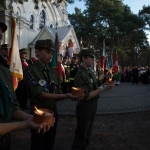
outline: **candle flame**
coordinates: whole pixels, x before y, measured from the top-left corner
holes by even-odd
[[[109,77],[109,81],[112,81],[111,77],[110,79]]]
[[[75,87],[71,87],[75,90],[77,90],[79,89]]]
[[[39,114],[43,115],[44,113],[45,112],[36,108],[38,107],[34,107]]]

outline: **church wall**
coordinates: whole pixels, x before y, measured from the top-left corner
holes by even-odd
[[[49,25],[53,25],[53,28],[56,28],[56,24],[57,22],[57,27],[67,26],[68,17],[67,6],[66,2],[62,2],[61,4],[57,4],[56,6],[55,0],[52,0],[51,2],[48,0],[47,3],[39,1],[39,9],[35,9],[35,5],[34,0],[28,0],[28,2],[23,1],[25,2],[22,4],[20,4],[14,1],[8,0],[7,1],[7,6],[12,5],[12,8],[8,7],[8,9],[4,11],[0,12],[0,21],[2,21],[6,23],[8,27],[8,29],[5,33],[4,37],[5,41],[6,44],[7,42],[10,46],[11,40],[11,19],[10,21],[11,16],[10,12],[13,11],[14,13],[14,17],[18,20],[17,25],[17,32],[19,49],[24,48],[28,48],[29,45],[32,45],[32,41],[37,37],[41,30],[39,27],[40,19],[40,13],[43,9],[46,15],[45,25],[49,27],[51,26]],[[70,37],[70,34],[74,34],[73,33],[69,33],[67,38],[68,40],[71,38],[74,43],[74,47],[79,47],[79,46],[75,44],[77,39],[76,40],[76,36],[72,35],[74,36]],[[42,39],[46,39],[51,37],[50,36],[46,31],[38,38]],[[33,29],[30,29],[31,24],[30,19],[31,15],[35,16],[34,17],[34,20]],[[64,44],[65,46],[65,42],[67,43],[68,41],[65,41]],[[32,49],[33,50],[34,50],[33,46]]]

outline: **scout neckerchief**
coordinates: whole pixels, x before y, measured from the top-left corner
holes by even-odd
[[[54,88],[51,84],[50,76],[49,71],[47,68],[44,68],[43,70],[45,81],[46,79],[46,87],[48,91],[46,92],[50,93],[48,92],[53,93],[54,93]]]
[[[88,75],[89,73],[90,80],[93,84],[93,89],[96,90],[97,89],[96,84],[95,84],[91,74],[89,71]]]
[[[11,100],[8,89],[7,88],[1,78],[0,79],[0,115],[4,114],[3,113],[3,109],[2,109],[4,105],[4,109],[6,116],[7,114],[7,118],[10,114],[10,107],[11,103],[10,102]]]

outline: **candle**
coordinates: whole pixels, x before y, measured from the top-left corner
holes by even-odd
[[[38,124],[44,123],[44,122],[48,124],[51,124],[53,121],[54,112],[51,110],[43,108],[37,109],[36,106],[33,114],[33,121]]]
[[[71,89],[71,94],[75,96],[82,97],[84,94],[84,89],[83,88],[73,87]]]

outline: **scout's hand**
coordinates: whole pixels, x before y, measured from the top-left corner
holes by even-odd
[[[114,83],[110,84],[107,83],[99,87],[101,90],[101,91],[110,89],[114,88],[115,84],[114,86]]]
[[[115,87],[115,84],[114,83],[108,84],[109,83],[104,83],[104,85],[103,86],[107,89],[111,89]]]
[[[75,96],[70,93],[67,93],[68,98],[69,98],[74,101],[77,101],[78,100],[78,96]]]
[[[81,97],[75,96],[70,93],[67,93],[68,98],[69,98],[74,101],[79,101],[83,100],[84,95]]]
[[[31,118],[27,120],[26,121],[28,128],[37,130],[37,133],[41,133],[40,132],[44,133],[48,131],[49,131],[50,127],[53,126],[54,126],[55,118],[53,119],[53,123],[51,125],[47,125],[46,123],[37,124],[32,121],[32,118]]]

